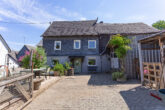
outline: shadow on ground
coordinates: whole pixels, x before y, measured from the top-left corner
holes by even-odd
[[[120,91],[120,93],[124,100],[127,104],[130,110],[165,110],[165,104],[159,100],[151,96],[150,95],[151,92],[155,94],[157,94],[157,91],[155,90],[148,89],[144,87],[138,86],[138,87],[125,91]]]
[[[129,80],[124,83],[119,83],[115,81],[112,80],[112,78],[111,74],[105,73],[97,73],[95,74],[90,74],[90,78],[88,82],[88,85],[99,86],[105,86],[103,85],[107,86],[105,85],[109,86],[119,84],[140,84],[140,81],[138,80]]]

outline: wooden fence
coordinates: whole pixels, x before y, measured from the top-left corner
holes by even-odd
[[[160,75],[162,70],[161,65],[161,63],[152,63],[154,62],[151,63],[147,62],[143,62],[143,66],[144,76],[145,85],[147,85],[156,89],[158,88],[158,85],[160,81]],[[160,84],[161,87],[164,85]],[[161,83],[163,81],[162,79]]]
[[[33,73],[28,73],[30,74],[22,74],[19,76],[8,78],[5,80],[1,80],[0,83],[0,109],[5,109],[7,108],[12,104],[20,100],[24,101],[25,102],[26,102],[32,98],[33,94]]]

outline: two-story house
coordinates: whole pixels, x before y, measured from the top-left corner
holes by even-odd
[[[137,57],[138,59],[137,48],[137,44],[136,46],[137,39],[141,38],[150,34],[158,32],[158,30],[147,25],[143,23],[132,23],[118,24],[102,23],[104,22],[97,23],[97,20],[89,20],[85,21],[54,21],[42,35],[43,39],[43,47],[45,48],[47,55],[47,62],[50,66],[57,62],[64,64],[66,62],[71,62],[73,66],[75,69],[75,73],[86,73],[91,71],[102,72],[107,72],[111,70],[113,68],[118,68],[119,66],[118,60],[115,56],[113,51],[108,48],[108,42],[113,34],[121,34],[125,36],[127,36],[134,39],[132,46],[133,48],[134,49],[127,53],[129,58],[131,54],[132,56],[129,63],[133,63],[132,58]],[[133,70],[127,70],[128,74],[130,74],[130,77],[134,77],[136,76],[132,74]],[[133,55],[133,54],[137,54],[137,55]]]

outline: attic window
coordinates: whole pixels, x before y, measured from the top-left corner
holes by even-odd
[[[91,49],[95,49],[96,47],[96,40],[88,40],[88,48]]]
[[[74,40],[74,49],[80,49],[80,40]]]
[[[54,48],[56,50],[61,50],[61,41],[55,41]]]

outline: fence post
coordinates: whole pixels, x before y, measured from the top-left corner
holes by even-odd
[[[141,80],[141,84],[143,84],[144,78],[143,74],[144,76],[143,71],[142,56],[141,47],[141,43],[138,43],[138,47],[139,57],[140,71]]]

